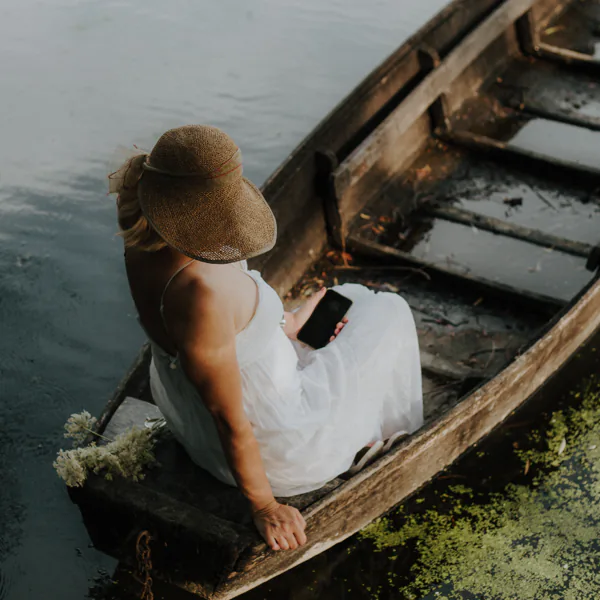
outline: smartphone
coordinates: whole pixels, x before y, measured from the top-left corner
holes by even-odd
[[[347,313],[352,304],[350,299],[333,290],[328,289],[323,298],[319,301],[310,317],[298,332],[297,336],[298,340],[316,349],[322,348],[328,344],[332,335],[334,334],[336,326]]]

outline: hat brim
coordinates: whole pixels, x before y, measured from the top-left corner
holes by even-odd
[[[174,249],[190,257],[203,262],[222,264],[236,262],[257,256],[271,250],[276,242],[277,228],[274,215],[259,189],[245,177],[232,184],[209,192],[198,192],[193,178],[176,178],[158,173],[145,172],[138,185],[138,197],[143,213],[151,225],[165,242]]]

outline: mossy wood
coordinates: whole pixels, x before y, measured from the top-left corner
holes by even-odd
[[[400,291],[413,307],[422,351],[426,424],[392,451],[353,477],[338,477],[322,489],[287,500],[302,511],[307,521],[308,544],[293,552],[269,552],[252,525],[246,502],[237,489],[221,484],[191,462],[179,445],[167,434],[155,447],[159,465],[141,482],[95,476],[71,492],[96,547],[135,567],[135,540],[142,529],[151,532],[153,575],[206,599],[231,599],[342,541],[410,495],[475,444],[549,380],[600,327],[600,279],[592,272],[565,296],[540,292],[496,278],[493,260],[483,274],[415,254],[415,239],[423,222],[432,219],[427,207],[439,206],[435,214],[461,229],[458,237],[480,223],[511,244],[551,244],[554,256],[570,250],[569,259],[578,260],[599,240],[571,240],[519,225],[451,208],[443,188],[465,166],[509,157],[511,177],[536,178],[537,186],[555,186],[576,200],[594,198],[599,171],[512,146],[500,131],[518,128],[495,86],[517,61],[527,61],[527,69],[545,69],[545,81],[559,89],[565,71],[573,61],[589,70],[590,59],[573,54],[567,44],[561,53],[542,44],[540,33],[550,21],[564,19],[572,3],[558,0],[455,0],[397,50],[324,119],[267,181],[262,189],[277,216],[280,240],[270,253],[250,261],[281,295],[296,303],[312,283],[354,280],[386,291]],[[112,435],[155,414],[148,383],[149,348],[145,346],[99,418],[98,429]],[[534,98],[530,100],[548,119],[555,109]],[[343,249],[355,253],[352,267],[342,264]],[[543,166],[533,174],[526,170],[525,162]],[[513,106],[520,106],[520,97],[508,97]],[[579,116],[570,114],[569,123],[577,126]],[[460,148],[444,146],[438,135]]]

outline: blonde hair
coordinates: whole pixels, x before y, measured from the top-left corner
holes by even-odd
[[[135,248],[142,251],[151,252],[157,252],[167,247],[167,243],[163,240],[144,215],[141,208],[138,197],[138,183],[143,171],[142,165],[146,159],[147,154],[138,154],[124,162],[120,168],[109,176],[109,193],[117,193],[117,217],[120,230],[117,234],[124,239],[125,248]]]

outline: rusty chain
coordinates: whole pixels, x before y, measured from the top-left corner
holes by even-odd
[[[140,580],[142,587],[140,600],[154,600],[154,596],[152,590],[152,580],[151,573],[152,567],[151,552],[149,544],[152,539],[149,531],[145,530],[139,533],[136,542],[136,555]]]

